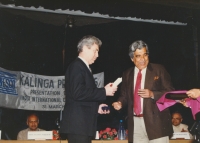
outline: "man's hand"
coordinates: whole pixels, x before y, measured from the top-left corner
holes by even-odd
[[[179,100],[179,104],[180,102],[183,106],[188,107],[187,102],[186,104],[186,99],[181,99],[183,100]]]
[[[183,129],[185,128],[182,128],[181,132],[189,132],[186,130]]]
[[[113,106],[115,110],[120,110],[122,107],[122,105],[120,101],[119,102],[115,102],[111,105]]]
[[[200,89],[192,89],[188,91],[185,93],[189,96],[188,97],[196,99],[197,98],[200,96]]]
[[[108,84],[104,87],[106,91],[106,96],[114,96],[114,94],[117,90],[118,87],[112,85],[114,84],[110,83]]]
[[[138,95],[142,97],[143,98],[153,98],[154,96],[153,92],[151,90],[147,89],[139,89],[138,91]]]
[[[105,104],[100,104],[99,106],[98,113],[101,114],[109,114],[110,112],[110,110],[102,110],[102,107],[107,106],[109,105]]]

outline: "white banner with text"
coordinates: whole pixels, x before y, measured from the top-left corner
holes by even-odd
[[[11,71],[1,68],[0,69],[0,107],[3,107],[17,109],[31,110],[46,111],[58,111],[62,110],[65,103],[64,87],[65,81],[64,76],[46,76],[28,73],[23,72],[19,71]],[[96,74],[92,75],[94,76],[95,82],[98,88],[103,87],[104,87],[104,72]]]

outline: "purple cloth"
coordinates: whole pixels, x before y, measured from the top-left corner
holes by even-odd
[[[191,108],[192,113],[194,120],[195,118],[196,113],[200,112],[200,97],[196,98],[198,99],[187,98],[186,100],[186,104],[187,104],[189,108]]]
[[[166,92],[159,100],[158,99],[156,103],[160,111],[162,111],[167,108],[171,106],[172,106],[177,103],[177,101],[172,99],[169,99],[165,98],[166,94],[171,93],[175,93],[180,94],[181,93],[185,93],[188,91],[184,90],[180,90],[182,91],[174,91]]]
[[[175,101],[177,100],[169,99],[165,98],[166,94],[171,93],[175,93],[173,94],[177,93],[178,94],[185,93],[188,91],[184,90],[179,90],[181,91],[174,91],[166,92],[159,100],[158,99],[156,103],[160,111],[162,111],[167,108],[174,105],[175,104],[180,102]],[[191,108],[192,113],[194,120],[195,118],[196,113],[200,112],[200,97],[196,98],[198,99],[187,98],[185,99],[186,103],[187,104],[189,108]]]

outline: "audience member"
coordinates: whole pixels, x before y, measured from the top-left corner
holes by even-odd
[[[38,128],[39,123],[39,119],[37,115],[35,114],[30,114],[29,116],[28,114],[27,121],[28,122],[26,122],[28,126],[28,128],[23,130],[19,132],[17,136],[17,140],[28,140],[28,131],[45,131],[42,129]]]
[[[178,112],[174,112],[172,115],[172,123],[173,131],[176,132],[189,132],[188,129],[188,125],[184,124],[181,123],[183,119],[181,114]],[[189,134],[191,139],[194,137],[190,134]]]

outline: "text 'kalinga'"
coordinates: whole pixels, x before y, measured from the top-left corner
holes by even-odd
[[[22,75],[20,77],[20,85],[32,87],[43,88],[54,88],[54,81],[49,79],[36,78],[30,77],[26,77]],[[61,87],[64,88],[64,80],[58,80],[57,88]]]

